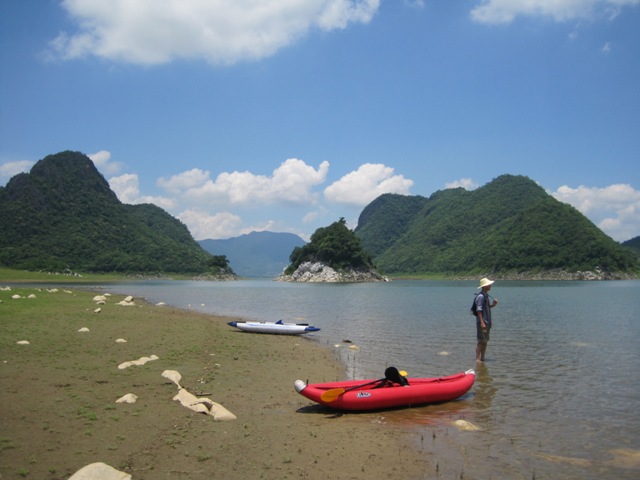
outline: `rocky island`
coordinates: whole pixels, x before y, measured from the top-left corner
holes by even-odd
[[[342,218],[329,226],[317,229],[311,237],[311,242],[301,247],[295,247],[290,256],[291,264],[274,280],[286,282],[324,282],[328,283],[349,282],[380,282],[389,280],[377,271],[369,254],[363,249],[360,239],[346,225],[346,219]]]

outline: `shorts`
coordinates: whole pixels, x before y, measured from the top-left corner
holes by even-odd
[[[486,343],[488,342],[490,338],[490,333],[491,327],[492,326],[488,325],[486,330],[483,331],[480,325],[479,321],[476,322],[477,332],[477,341],[482,343]]]

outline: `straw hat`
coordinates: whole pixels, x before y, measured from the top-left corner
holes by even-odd
[[[493,284],[494,282],[493,280],[489,280],[489,279],[485,277],[480,280],[480,284],[478,288],[479,289],[480,289]]]

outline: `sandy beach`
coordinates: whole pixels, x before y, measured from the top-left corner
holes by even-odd
[[[130,475],[132,479],[263,479],[308,478],[315,479],[428,478],[433,467],[410,444],[410,437],[401,426],[386,423],[382,413],[344,414],[315,405],[295,392],[292,384],[298,379],[321,382],[346,378],[334,352],[302,336],[281,336],[244,333],[227,325],[233,319],[180,310],[166,305],[151,305],[136,297],[131,305],[120,305],[124,295],[108,296],[104,305],[93,300],[97,293],[75,288],[54,290],[15,287],[0,291],[0,404],[2,420],[0,435],[0,479],[66,479],[85,466],[99,461]],[[161,374],[167,370],[180,372],[180,385],[196,396],[216,402],[238,418],[230,421],[217,421],[210,415],[194,412],[173,399],[178,392],[177,384]],[[129,393],[137,397],[136,403],[116,402]]]

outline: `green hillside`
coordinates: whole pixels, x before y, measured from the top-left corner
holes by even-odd
[[[231,272],[226,257],[212,255],[202,249],[192,237],[185,225],[155,205],[125,205],[120,202],[91,160],[82,153],[68,151],[48,156],[36,164],[29,173],[22,173],[12,178],[5,187],[0,187],[0,265],[16,269],[104,273],[109,272],[155,274],[178,273],[182,274],[215,275]]]
[[[386,274],[413,274],[446,273],[459,274],[533,272],[556,270],[573,272],[599,269],[608,272],[634,272],[638,270],[638,262],[633,254],[606,235],[573,207],[555,200],[533,181],[523,176],[503,175],[473,192],[459,188],[436,192],[430,198],[394,195],[382,195],[364,209],[355,232],[361,238],[364,248],[371,253],[377,266]]]

